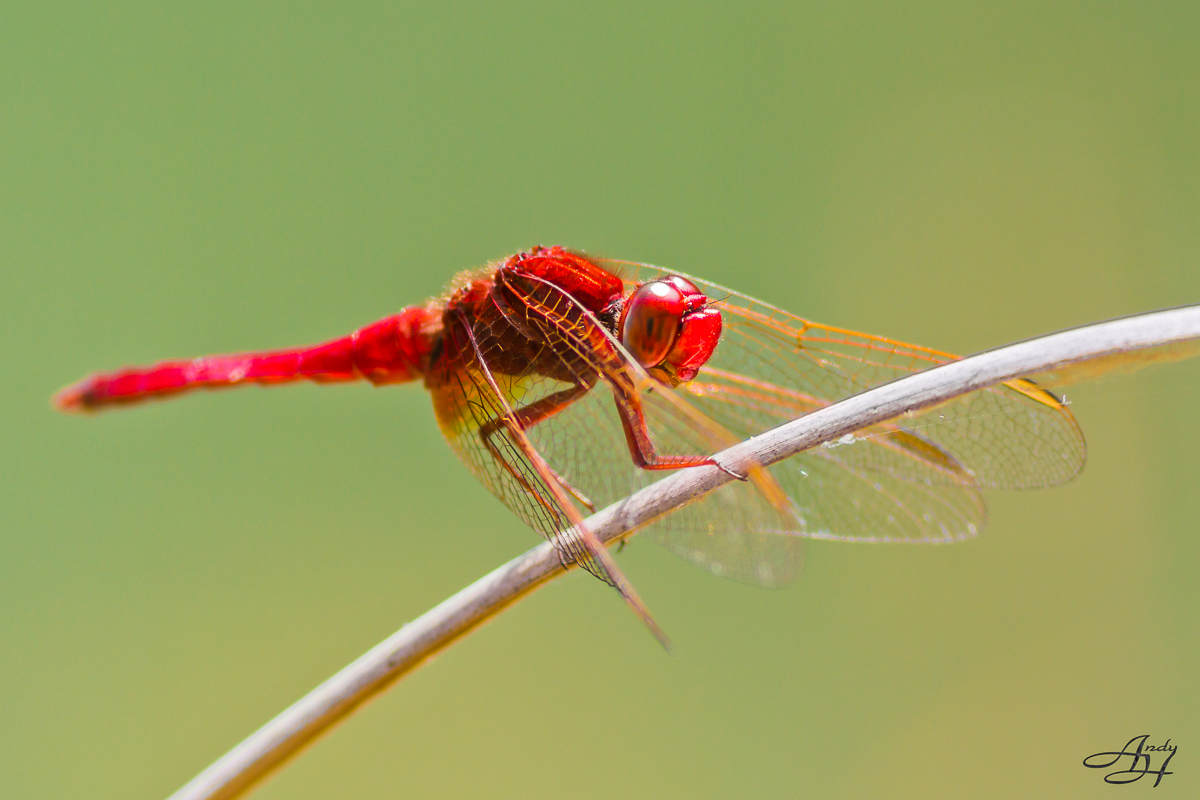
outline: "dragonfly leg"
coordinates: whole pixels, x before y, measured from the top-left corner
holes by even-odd
[[[647,470],[669,470],[701,466],[714,466],[740,480],[746,478],[726,468],[710,457],[700,456],[660,455],[653,444],[645,418],[641,399],[638,392],[614,385],[613,390],[617,408],[625,435],[631,458],[637,467]]]
[[[648,470],[668,470],[702,466],[712,466],[740,481],[752,482],[774,508],[787,518],[791,519],[790,500],[774,478],[763,467],[752,464],[746,473],[742,474],[727,467],[712,457],[665,455],[658,454],[651,439],[643,411],[641,395],[632,387],[613,382],[613,393],[632,460],[640,468]]]
[[[503,415],[493,419],[481,427],[479,432],[483,445],[497,462],[526,490],[537,498],[539,503],[545,506],[544,500],[520,473],[504,457],[500,450],[492,441],[492,437],[504,427],[511,432],[514,426],[525,432],[563,410],[590,390],[593,384],[580,382],[567,389],[555,393],[514,411],[512,415]],[[587,496],[571,484],[565,477],[548,467],[550,473],[558,484],[591,513],[595,512],[595,506]]]
[[[713,458],[711,462],[717,469],[731,476],[736,480],[744,482],[750,480],[747,474],[740,473],[725,466]]]

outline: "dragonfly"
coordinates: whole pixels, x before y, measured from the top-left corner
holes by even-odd
[[[405,309],[343,337],[312,346],[177,360],[92,375],[55,395],[55,407],[68,412],[93,412],[201,389],[307,381],[330,383],[365,380],[377,386],[422,381],[432,398],[436,419],[451,447],[480,482],[519,518],[553,544],[565,566],[578,565],[614,588],[665,647],[667,638],[609,552],[585,524],[585,516],[651,483],[662,471],[714,467],[740,479],[644,526],[640,534],[717,575],[761,586],[786,586],[801,570],[805,539],[932,543],[972,538],[985,524],[984,488],[1022,489],[1055,485],[1072,479],[1084,465],[1087,450],[1079,425],[1062,400],[1028,379],[1013,380],[874,426],[774,464],[732,474],[713,455],[733,444],[887,381],[956,359],[949,353],[809,321],[724,287],[650,265],[596,258],[563,247],[537,247],[458,276],[441,297]]]

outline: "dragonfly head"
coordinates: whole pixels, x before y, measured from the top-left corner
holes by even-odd
[[[712,356],[720,337],[722,324],[720,311],[708,305],[708,298],[691,282],[677,275],[639,285],[624,303],[619,324],[620,340],[625,347],[655,378],[668,385],[675,386],[693,379],[700,368]]]

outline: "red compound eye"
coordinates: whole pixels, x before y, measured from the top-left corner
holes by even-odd
[[[625,305],[621,328],[621,342],[644,368],[650,369],[660,365],[671,351],[678,335],[684,314],[689,310],[689,304],[683,290],[665,281],[654,281],[644,284],[635,291]]]

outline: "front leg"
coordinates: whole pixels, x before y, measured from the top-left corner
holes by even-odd
[[[631,458],[637,467],[647,470],[669,470],[701,466],[715,466],[724,471],[729,472],[710,457],[700,456],[660,455],[655,448],[646,422],[640,395],[634,389],[613,383],[614,399],[618,410]],[[734,477],[742,478],[734,473]]]

